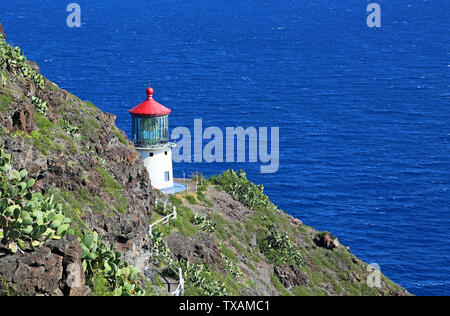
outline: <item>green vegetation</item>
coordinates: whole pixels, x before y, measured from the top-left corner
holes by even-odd
[[[54,203],[53,196],[45,199],[41,193],[33,193],[32,189],[35,183],[34,179],[28,178],[28,172],[25,170],[17,171],[11,168],[11,156],[3,153],[0,149],[0,238],[7,241],[11,252],[32,250],[43,245],[48,239],[59,239],[67,234],[73,234],[73,230],[71,230],[69,225],[71,220],[63,215],[62,210],[62,205]]]
[[[196,200],[195,196],[191,195],[186,195],[184,196],[187,201],[192,205],[196,205],[197,204],[197,200]]]
[[[63,117],[65,118],[59,120],[59,125],[63,131],[72,136],[72,138],[78,139],[82,136],[79,133],[79,128],[71,123],[69,119],[67,117]]]
[[[285,288],[276,275],[272,272],[270,276],[270,280],[272,285],[279,291],[282,296],[291,296],[292,294]]]
[[[170,194],[172,195],[169,195],[169,200],[172,205],[177,207],[178,208],[183,206],[183,204],[182,200],[175,195],[174,194]]]
[[[115,181],[109,173],[104,169],[100,167],[97,167],[97,171],[103,178],[103,185],[105,190],[111,198],[115,200],[116,206],[116,210],[120,213],[124,214],[127,210],[129,205],[127,199],[122,195],[123,187]]]
[[[237,256],[236,255],[233,250],[232,250],[224,245],[223,243],[219,243],[219,245],[218,246],[222,253],[224,255],[232,260],[232,261],[237,262],[238,260]]]
[[[3,276],[0,280],[0,296],[20,296],[16,286],[13,286],[7,283],[6,279]]]
[[[219,214],[220,213],[214,212],[210,214],[211,218],[216,225],[216,229],[215,230],[217,239],[222,240],[227,240],[231,238],[232,237],[227,228],[229,224],[226,219],[225,219]]]
[[[32,103],[36,110],[41,114],[45,116],[48,115],[48,109],[46,101],[44,101],[38,97],[32,96]]]
[[[49,135],[44,132],[44,133],[40,130],[33,130],[29,135],[27,134],[22,134],[26,141],[31,141],[34,147],[36,147],[42,154],[47,156],[48,155],[58,150],[61,151],[63,150],[62,146],[52,141]]]
[[[197,213],[191,221],[194,224],[200,227],[201,229],[202,230],[206,232],[213,233],[215,230],[215,223],[212,221],[206,218],[206,216],[202,216],[198,214]]]
[[[7,242],[11,252],[23,251],[32,251],[41,246],[50,239],[59,239],[68,234],[74,234],[71,224],[72,220],[64,215],[62,204],[56,203],[52,194],[49,198],[44,198],[41,193],[34,193],[32,189],[35,183],[35,179],[29,178],[27,170],[17,171],[11,168],[11,156],[0,150],[0,239]],[[122,260],[122,253],[103,243],[99,243],[99,235],[95,232],[91,234],[80,233],[82,227],[78,227],[79,239],[82,249],[83,266],[88,284],[93,289],[93,295],[137,296],[145,295],[145,291],[137,284],[138,270]],[[1,284],[2,293],[15,294],[9,286]],[[70,214],[78,220],[82,221],[80,215]]]
[[[19,131],[12,135],[14,137],[20,136],[24,138],[27,143],[31,144],[39,150],[42,154],[46,156],[57,151],[62,151],[65,149],[61,145],[52,141],[53,136],[52,133],[55,128],[54,124],[50,122],[47,118],[43,116],[37,111],[35,114],[35,122],[38,128],[38,129],[33,130],[29,135],[23,131]]]
[[[114,296],[141,296],[145,295],[145,291],[136,283],[138,274],[138,269],[121,260],[123,254],[119,251],[114,251],[113,247],[108,247],[103,243],[99,243],[99,235],[95,232],[92,234],[85,234],[83,238],[79,238],[82,249],[82,253],[83,267],[86,274],[87,283],[93,288],[93,295],[99,295],[108,296],[109,293]]]
[[[185,260],[181,260],[178,264],[180,265],[183,271],[185,279],[186,284],[185,291],[185,295],[190,296],[225,296],[229,295],[229,294],[224,283],[218,280],[217,276],[204,264],[191,264]]]
[[[0,95],[0,111],[4,112],[8,111],[9,107],[13,101],[11,96],[8,94],[6,90],[2,90],[2,91]]]
[[[158,230],[154,230],[152,233],[152,248],[156,250],[160,255],[167,257],[170,255],[170,250],[162,238],[163,237],[163,233],[162,232]]]
[[[87,118],[79,128],[80,133],[83,138],[97,140],[99,135],[100,127],[101,129],[100,123],[96,120],[92,118]]]
[[[183,206],[184,207],[181,207],[177,208],[177,218],[171,223],[171,227],[175,228],[183,234],[187,236],[194,236],[198,234],[198,230],[196,228],[192,223],[194,216],[191,209]]]
[[[236,280],[240,280],[240,279],[242,276],[242,272],[240,268],[234,262],[224,255],[222,253],[221,258],[225,265],[227,270]]]
[[[126,139],[120,132],[117,128],[114,127],[113,130],[114,135],[118,138],[119,142],[127,146],[128,146],[128,143]]]
[[[284,233],[279,232],[273,225],[270,225],[269,230],[270,234],[259,242],[259,247],[269,261],[273,262],[280,265],[287,263],[291,263],[297,267],[300,267],[303,262],[302,256],[298,250],[295,250],[287,233],[283,232]]]
[[[9,75],[8,77],[7,73],[5,73],[2,71],[1,70],[0,77],[0,82],[3,87],[9,79]]]
[[[291,229],[287,224],[283,213],[279,211],[270,201],[267,195],[264,194],[262,186],[255,185],[246,178],[246,174],[242,170],[236,173],[231,169],[218,176],[214,176],[209,179],[210,182],[228,192],[233,198],[255,211],[253,215],[247,219],[244,231],[245,235],[245,240],[250,241],[250,233],[256,233],[258,246],[260,250],[270,262],[277,264],[289,263],[299,267],[303,262],[300,251],[295,249],[289,237]],[[229,234],[218,226],[219,236],[223,239],[230,238]],[[233,228],[230,228],[235,236],[237,234]]]
[[[20,74],[27,79],[34,82],[37,86],[43,89],[45,85],[45,81],[42,75],[32,68],[23,54],[20,48],[8,45],[2,35],[0,35],[0,69],[3,69],[7,67],[16,73]],[[2,75],[2,85],[4,80]]]
[[[237,173],[231,169],[218,176],[214,176],[209,179],[212,184],[218,185],[231,195],[236,200],[248,207],[255,210],[259,208],[267,208],[273,210],[277,209],[275,205],[271,203],[267,195],[263,194],[264,188],[262,185],[255,185],[246,178],[245,172],[241,170]]]

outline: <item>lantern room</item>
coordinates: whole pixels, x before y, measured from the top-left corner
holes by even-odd
[[[150,178],[153,187],[162,190],[174,187],[173,178],[172,155],[172,149],[176,146],[169,141],[169,126],[168,117],[171,112],[171,110],[162,105],[153,99],[153,89],[149,86],[146,91],[147,96],[146,100],[129,111],[132,117],[132,139],[138,151],[141,155]]]
[[[157,147],[169,143],[169,129],[168,116],[172,111],[157,102],[153,99],[153,90],[150,86],[146,91],[147,95],[147,100],[129,111],[132,116],[132,138],[137,148],[146,148]]]

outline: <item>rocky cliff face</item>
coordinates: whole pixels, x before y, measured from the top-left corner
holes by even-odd
[[[31,253],[9,255],[0,258],[0,274],[3,278],[1,280],[5,286],[0,287],[0,295],[25,295],[29,296],[33,295],[72,296],[81,296],[89,293],[89,289],[85,284],[84,274],[81,269],[81,248],[76,238],[72,236],[62,240],[53,241]]]
[[[34,187],[45,195],[54,195],[57,201],[63,203],[66,216],[72,218],[76,234],[80,235],[83,231],[96,231],[109,243],[115,244],[116,248],[123,251],[128,262],[139,267],[142,271],[149,255],[148,217],[152,210],[153,198],[148,175],[137,152],[122,131],[117,130],[114,115],[102,112],[92,104],[81,100],[47,80],[39,77],[39,69],[36,64],[22,59],[18,56],[2,58],[0,67],[1,75],[0,102],[0,146],[13,156],[13,168],[18,169],[28,169],[30,177],[37,179]]]
[[[254,207],[246,205],[245,200],[259,189],[244,178],[238,181],[246,183],[241,195],[229,192],[222,182],[210,181],[196,192],[184,193],[171,198],[171,202],[177,206],[179,212],[177,221],[163,229],[165,241],[174,259],[212,267],[213,282],[218,279],[224,284],[228,294],[237,295],[325,295],[329,296],[352,295],[409,295],[407,291],[394,283],[380,273],[375,273],[371,267],[357,258],[329,232],[319,232],[269,204],[265,207],[256,197]],[[202,284],[197,284],[197,288],[188,283],[186,290],[187,294],[198,295]],[[196,184],[189,181],[185,183],[195,191]],[[212,285],[206,281],[205,290]],[[230,183],[233,188],[236,184],[234,181]],[[206,280],[212,275],[205,274]]]
[[[76,97],[40,76],[38,66],[27,61],[18,54],[2,46],[0,52],[0,146],[13,156],[13,167],[18,170],[27,169],[30,177],[36,179],[35,188],[45,196],[54,195],[56,200],[64,205],[64,214],[71,219],[76,236],[95,231],[108,243],[123,251],[125,260],[144,272],[144,267],[150,265],[148,224],[167,214],[154,206],[155,191],[151,190],[148,176],[139,155],[123,133],[116,128],[114,115],[102,112],[93,105]],[[210,180],[198,192],[171,196],[169,205],[178,206],[178,219],[161,228],[161,238],[154,242],[184,269],[186,281],[186,294],[197,295],[222,294],[249,295],[409,295],[406,291],[383,276],[380,288],[369,287],[366,281],[371,272],[367,265],[356,258],[329,233],[320,233],[284,213],[277,210],[260,189],[241,177],[233,180]],[[11,254],[0,247],[0,295],[84,295],[88,293],[81,267],[81,249],[75,237],[66,237],[58,241],[50,241],[34,252]],[[168,295],[163,282],[156,273],[151,273],[148,293]],[[162,276],[173,277],[164,266],[155,266]],[[195,185],[188,181],[192,191]]]

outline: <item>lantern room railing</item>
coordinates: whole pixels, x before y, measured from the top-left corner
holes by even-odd
[[[151,148],[160,146],[169,143],[169,131],[168,116],[147,117],[143,116],[132,116],[132,135],[135,146],[139,148]]]

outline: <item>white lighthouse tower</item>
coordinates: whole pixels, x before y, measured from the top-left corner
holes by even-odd
[[[135,145],[142,157],[153,187],[160,190],[174,187],[173,177],[172,156],[172,150],[176,145],[173,143],[169,142],[169,129],[168,116],[172,111],[157,102],[153,99],[153,89],[149,86],[146,91],[147,95],[147,100],[128,111],[132,117],[132,137]]]

